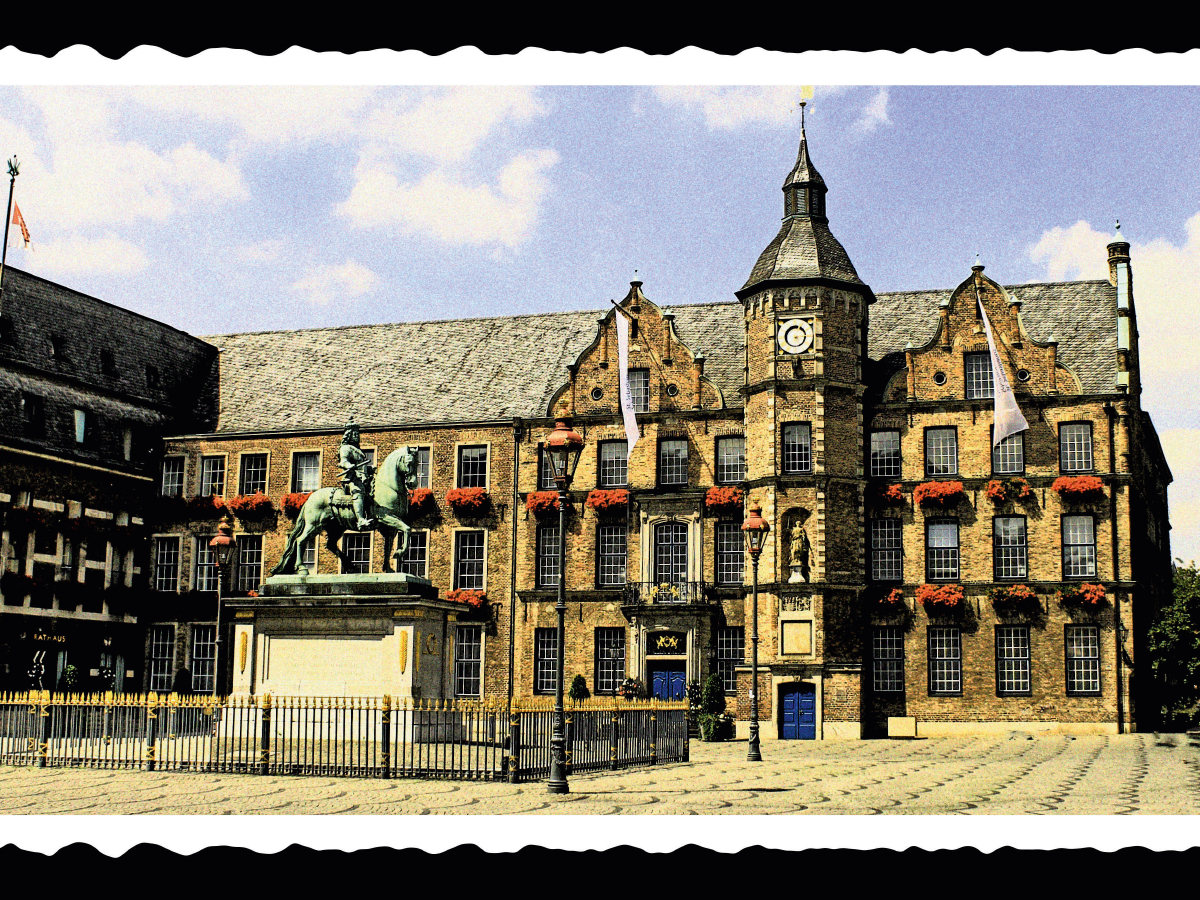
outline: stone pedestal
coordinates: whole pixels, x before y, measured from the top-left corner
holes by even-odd
[[[257,598],[232,598],[226,602],[234,622],[233,644],[226,652],[232,656],[233,693],[313,697],[378,697],[389,694],[395,701],[444,699],[453,696],[454,622],[464,606],[437,599],[437,592],[429,580],[399,573],[338,575],[272,576],[264,582]]]

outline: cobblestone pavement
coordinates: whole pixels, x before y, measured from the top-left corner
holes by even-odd
[[[1029,736],[1016,734],[907,741],[764,742],[764,763],[747,763],[745,741],[717,744],[692,743],[692,763],[571,776],[568,796],[549,796],[543,782],[523,784],[438,780],[236,775],[0,766],[0,815],[45,814],[574,814],[982,814],[1200,814],[1200,745],[1183,735]]]

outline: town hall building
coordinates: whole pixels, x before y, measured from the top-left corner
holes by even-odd
[[[754,504],[770,526],[757,575],[758,695],[763,737],[822,739],[1020,729],[1115,733],[1153,726],[1158,709],[1145,660],[1147,630],[1171,589],[1166,461],[1142,400],[1130,246],[1118,237],[1108,247],[1108,280],[1004,286],[976,264],[950,289],[877,294],[864,282],[828,224],[826,189],[802,133],[798,158],[783,185],[783,223],[729,302],[659,307],[652,287],[634,280],[617,309],[178,338],[176,373],[198,389],[140,401],[156,411],[153,498],[113,521],[136,523],[137,550],[103,577],[135,588],[140,657],[126,660],[125,689],[218,691],[269,684],[267,644],[237,649],[232,635],[255,612],[238,599],[253,596],[280,557],[303,497],[338,480],[338,449],[350,417],[361,429],[361,449],[378,462],[401,445],[418,448],[404,572],[424,577],[459,608],[434,625],[452,639],[420,664],[440,667],[441,696],[497,703],[554,693],[557,656],[555,600],[561,579],[566,590],[565,680],[582,674],[592,695],[616,695],[632,681],[647,695],[674,699],[715,673],[743,730],[750,716],[752,576],[740,526]],[[543,442],[561,418],[585,439],[566,517],[566,570],[558,566],[559,521]],[[314,540],[301,550],[313,573],[380,572],[385,564],[379,533],[350,533],[341,540],[349,565]],[[47,518],[21,533],[5,525],[6,570],[33,577],[39,548],[68,546],[66,518]],[[0,495],[9,516],[41,499],[69,514],[76,499],[25,476],[31,460],[5,456]],[[994,374],[983,313],[1028,428],[993,445]],[[221,672],[213,668],[218,568],[209,544],[223,515],[234,525],[238,557],[224,584]],[[348,681],[348,653],[305,660],[305,691],[322,696],[363,690]],[[629,317],[629,384],[641,434],[630,455],[620,405],[617,320]],[[1,584],[0,626],[6,630],[33,604]],[[8,685],[24,676],[26,646],[10,641]],[[45,625],[67,603],[42,590]],[[302,377],[334,367],[336,379]]]

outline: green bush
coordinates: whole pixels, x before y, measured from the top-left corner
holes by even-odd
[[[586,685],[586,681],[583,675],[577,673],[572,680],[568,693],[569,698],[574,701],[581,701],[590,698],[590,692]]]
[[[724,690],[720,674],[712,673],[705,682],[701,694],[700,713],[715,715],[724,713],[726,709],[726,702]]]

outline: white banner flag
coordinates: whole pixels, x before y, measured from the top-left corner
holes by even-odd
[[[637,423],[628,375],[628,320],[622,312],[615,312],[618,338],[619,381],[621,404],[627,441],[627,466],[635,445],[640,438],[640,431]]]
[[[986,311],[980,301],[980,311],[988,340],[991,362],[994,390],[994,413],[993,446],[997,446],[1002,440],[1011,435],[1028,429],[1028,424],[1020,410],[1000,358],[990,323]]]

